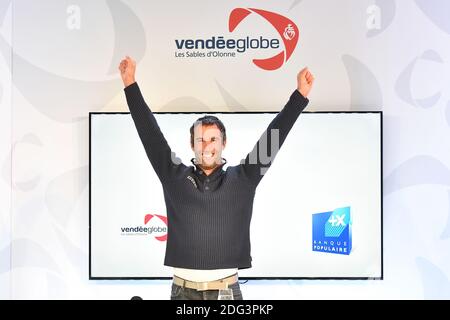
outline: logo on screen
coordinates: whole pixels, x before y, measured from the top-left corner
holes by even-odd
[[[283,64],[289,60],[297,44],[299,37],[299,29],[293,21],[279,14],[273,12],[251,8],[236,8],[231,13],[229,19],[229,31],[233,32],[238,25],[248,16],[253,13],[259,15],[272,25],[278,32],[283,42],[284,50],[271,57],[263,59],[253,59],[253,63],[260,68],[266,70],[275,70],[280,68]]]
[[[121,235],[126,236],[151,236],[155,239],[159,241],[167,241],[167,230],[168,232],[167,223],[167,217],[165,216],[154,214],[147,214],[144,218],[144,226],[142,225],[124,227],[123,225],[121,228]]]
[[[152,219],[156,217],[158,219],[154,219],[153,222],[159,225],[154,226],[151,226],[151,229],[156,233],[155,238],[157,240],[162,241],[166,241],[167,239],[167,218],[166,216],[147,214],[144,219],[144,223],[145,225],[149,224],[150,226],[150,221],[152,221]],[[164,225],[161,226],[161,221]]]
[[[337,208],[333,211],[314,214],[312,216],[312,233],[313,237],[312,242],[312,250],[315,251],[328,253],[348,255],[351,253],[352,245],[352,222],[351,218],[350,207]]]

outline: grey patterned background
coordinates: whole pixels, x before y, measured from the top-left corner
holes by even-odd
[[[384,281],[250,281],[241,288],[246,299],[372,298],[377,299],[450,299],[450,138],[450,69],[450,2],[443,0],[383,0],[205,1],[172,1],[168,2],[103,0],[99,1],[1,0],[0,8],[0,299],[41,299],[128,299],[135,294],[147,299],[165,299],[169,297],[170,281],[88,281],[88,112],[93,111],[127,111],[117,66],[122,56],[128,53],[138,61],[138,81],[153,111],[228,111],[279,110],[295,87],[295,74],[307,64],[317,77],[308,111],[337,110],[382,110],[384,114]],[[264,54],[249,52],[234,59],[175,59],[174,38],[228,36],[227,21],[229,12],[235,7],[253,7],[280,13],[295,21],[300,29],[300,42],[291,59],[280,69],[270,72],[256,68],[250,60]],[[276,33],[267,24],[257,20],[248,20],[233,36],[246,35],[276,37]]]

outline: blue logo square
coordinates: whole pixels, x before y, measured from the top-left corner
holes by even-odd
[[[312,246],[312,250],[314,251],[337,254],[349,255],[352,249],[352,222],[350,212],[350,207],[343,207],[330,212],[318,213],[312,215],[312,233],[313,237]]]

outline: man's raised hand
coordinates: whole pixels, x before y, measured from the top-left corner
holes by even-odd
[[[310,71],[309,71],[307,67],[306,67],[300,71],[297,76],[297,83],[298,87],[297,88],[300,93],[306,98],[308,95],[312,87],[314,82],[314,78]]]
[[[120,63],[118,68],[120,71],[124,86],[126,87],[134,83],[135,81],[135,77],[136,63],[133,59],[128,56],[126,56]]]

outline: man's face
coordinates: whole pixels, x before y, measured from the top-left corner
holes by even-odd
[[[222,155],[222,151],[225,147],[226,142],[223,141],[221,132],[219,128],[215,125],[205,125],[199,124],[194,127],[194,144],[195,145],[191,146],[198,164],[204,169],[212,169],[221,163]]]

